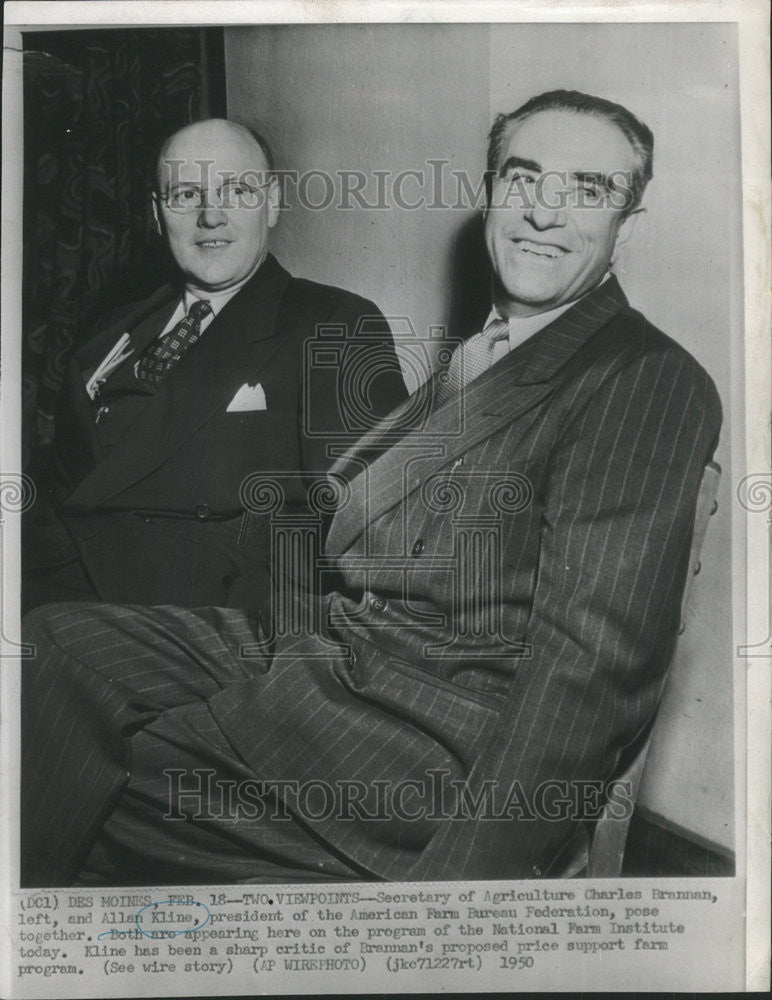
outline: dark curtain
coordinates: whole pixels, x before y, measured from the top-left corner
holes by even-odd
[[[208,116],[226,116],[222,29],[119,29],[33,33],[24,35],[24,107],[23,446],[26,467],[38,446],[51,440],[56,397],[70,353],[85,340],[95,319],[109,308],[145,296],[169,278],[170,264],[160,240],[153,231],[149,197],[156,154],[164,137],[182,125]]]

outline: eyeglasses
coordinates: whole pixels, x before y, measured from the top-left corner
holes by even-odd
[[[264,182],[249,183],[235,180],[228,180],[214,190],[214,196],[209,194],[209,189],[199,187],[195,185],[177,185],[162,196],[163,202],[170,211],[183,214],[201,210],[207,207],[229,209],[258,208],[264,203],[265,195],[261,192],[270,184],[271,178],[267,178]]]

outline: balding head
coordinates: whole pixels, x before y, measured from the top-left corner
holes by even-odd
[[[274,170],[274,160],[272,151],[266,138],[254,129],[226,119],[212,118],[189,124],[175,132],[164,141],[157,157],[155,179],[156,187],[160,192],[161,168],[164,161],[173,158],[177,159],[178,145],[183,144],[183,150],[189,141],[209,145],[220,141],[224,138],[245,144],[245,149],[249,149],[250,141],[257,154],[256,163],[264,160],[271,175]]]

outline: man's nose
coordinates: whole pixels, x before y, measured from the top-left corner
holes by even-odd
[[[564,227],[567,222],[567,192],[561,188],[545,184],[532,193],[525,216],[538,231],[554,227]]]
[[[214,204],[210,201],[208,195],[205,195],[205,200],[199,211],[198,218],[198,225],[207,228],[216,228],[227,223],[227,216],[222,205]]]

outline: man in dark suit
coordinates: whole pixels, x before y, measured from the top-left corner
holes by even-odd
[[[75,599],[151,604],[248,606],[262,599],[268,586],[268,553],[258,520],[243,516],[240,484],[256,471],[320,471],[330,466],[330,444],[351,439],[407,396],[387,324],[374,304],[343,290],[292,277],[267,251],[268,234],[279,218],[279,187],[266,142],[238,124],[218,119],[191,124],[169,138],[160,152],[153,203],[156,221],[180,272],[180,284],[164,286],[147,300],[120,309],[103,319],[96,335],[73,355],[61,397],[51,475],[25,527],[25,607],[56,600]],[[347,381],[363,364],[375,367],[379,376],[371,380],[368,412],[347,413]],[[325,368],[312,364],[309,346],[320,339],[335,363]]]
[[[320,602],[317,629],[300,630],[263,623],[257,630],[238,611],[51,607],[28,621],[27,640],[37,644],[37,658],[25,667],[23,878],[31,885],[89,882],[192,882],[244,880],[503,878],[562,874],[567,848],[605,790],[621,756],[652,721],[675,643],[699,482],[719,436],[720,404],[710,377],[689,354],[630,307],[610,268],[633,224],[653,165],[651,132],[626,109],[588,95],[558,91],[534,99],[494,125],[490,140],[486,240],[495,275],[491,313],[438,376],[369,433],[330,472],[341,498],[317,569],[336,575]],[[45,829],[50,815],[65,816],[54,842]]]

